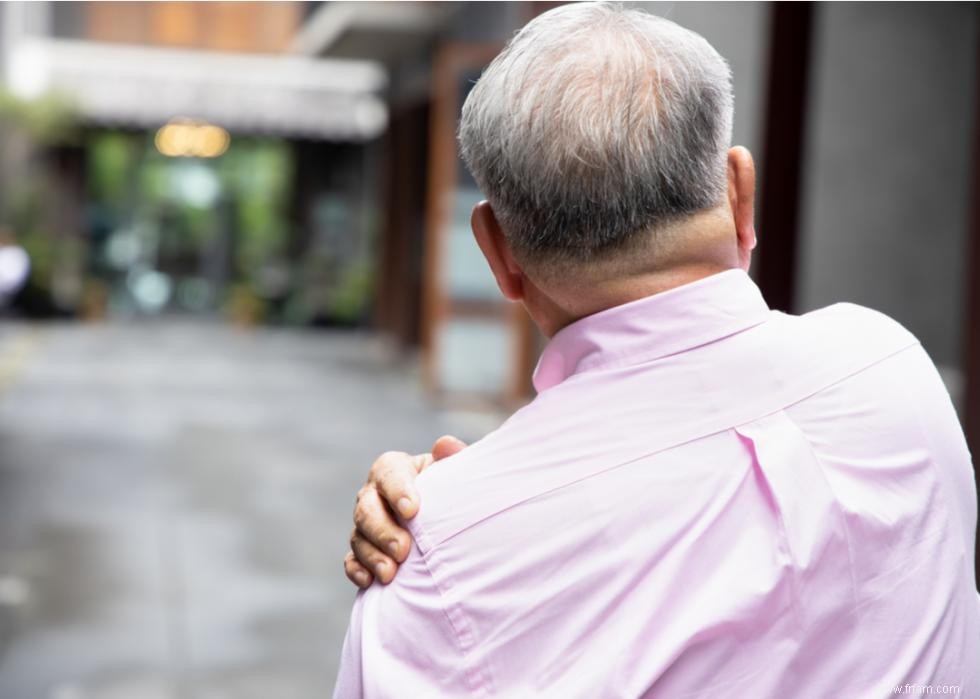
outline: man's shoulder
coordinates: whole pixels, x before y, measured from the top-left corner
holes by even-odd
[[[801,324],[821,333],[831,333],[844,340],[859,340],[872,336],[880,337],[884,341],[891,341],[912,345],[918,341],[913,334],[900,323],[882,312],[853,303],[841,302],[808,312],[796,317]]]
[[[445,539],[448,523],[460,518],[464,512],[479,506],[481,501],[492,496],[501,486],[500,479],[501,469],[494,468],[494,464],[504,464],[514,458],[508,433],[513,430],[515,415],[506,423],[483,438],[470,444],[460,452],[434,463],[421,474],[416,482],[422,504],[419,514],[409,524],[413,535],[422,550],[426,550]]]
[[[774,313],[774,322],[766,324],[772,326],[770,352],[788,365],[786,369],[803,368],[808,373],[820,364],[824,371],[817,371],[816,375],[846,375],[870,366],[896,353],[919,344],[918,339],[900,323],[884,313],[854,303],[838,303],[797,316]]]
[[[571,439],[562,425],[570,413],[556,414],[554,406],[546,404],[542,393],[535,400],[516,411],[499,427],[452,456],[434,463],[422,473],[416,481],[421,503],[419,514],[409,524],[410,530],[423,553],[438,546],[476,525],[489,520],[501,512],[591,473],[592,462],[584,456],[580,441]],[[618,451],[610,447],[603,452],[603,457],[618,458]]]

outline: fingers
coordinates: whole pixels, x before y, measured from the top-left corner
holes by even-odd
[[[355,529],[352,533],[350,541],[351,549],[358,562],[369,571],[373,573],[374,577],[383,584],[389,584],[394,577],[397,567],[393,560],[384,554],[365,538]]]
[[[454,454],[464,449],[467,445],[456,437],[449,435],[445,435],[436,440],[432,448],[432,456],[434,461],[438,461]]]
[[[386,452],[379,457],[372,466],[369,474],[368,485],[374,485],[384,500],[404,518],[409,519],[417,514],[419,503],[419,498],[414,486],[414,482],[420,470],[425,467],[427,455],[412,456],[403,452]]]
[[[398,524],[383,501],[376,487],[371,483],[367,483],[361,489],[358,494],[354,512],[354,521],[356,532],[376,549],[398,562],[403,561],[408,555],[411,545],[411,535]],[[363,564],[371,563],[358,555]]]
[[[437,440],[431,453],[413,456],[403,452],[385,452],[372,465],[367,482],[358,493],[354,514],[355,527],[350,540],[351,550],[344,559],[345,574],[357,587],[366,588],[376,579],[386,585],[394,578],[399,563],[405,560],[411,548],[410,534],[402,528],[392,515],[394,510],[407,520],[418,513],[419,497],[414,485],[416,476],[435,461],[451,456],[466,447],[464,442],[447,434]]]
[[[344,565],[345,573],[349,580],[361,589],[365,589],[370,586],[374,578],[370,571],[358,562],[352,551],[348,552],[344,560]]]

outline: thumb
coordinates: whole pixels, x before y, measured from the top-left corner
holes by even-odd
[[[436,440],[432,448],[432,455],[434,460],[437,461],[453,455],[464,449],[467,445],[459,439],[449,435],[445,435]]]

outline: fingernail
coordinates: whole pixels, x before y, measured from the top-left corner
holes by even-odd
[[[362,571],[354,572],[354,577],[358,585],[363,587],[368,585],[369,581],[368,575]]]
[[[376,565],[376,572],[379,577],[384,576],[388,571],[388,563],[384,561]]]
[[[412,510],[412,504],[411,500],[407,497],[403,497],[398,500],[397,504],[397,508],[399,512],[402,516],[407,517],[411,514]]]
[[[387,549],[393,556],[397,557],[400,551],[400,547],[398,541],[392,540],[387,544]]]

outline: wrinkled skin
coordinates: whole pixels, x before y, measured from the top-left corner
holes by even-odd
[[[393,580],[399,564],[406,559],[411,548],[411,536],[400,524],[393,513],[397,511],[403,519],[410,519],[417,514],[420,504],[419,496],[414,484],[415,478],[434,462],[453,455],[467,446],[456,437],[444,436],[435,441],[431,453],[414,455],[403,452],[389,451],[379,456],[372,465],[366,482],[358,492],[354,512],[354,527],[350,540],[351,550],[344,559],[345,574],[354,584],[363,589],[368,587],[376,580],[386,585]]]

